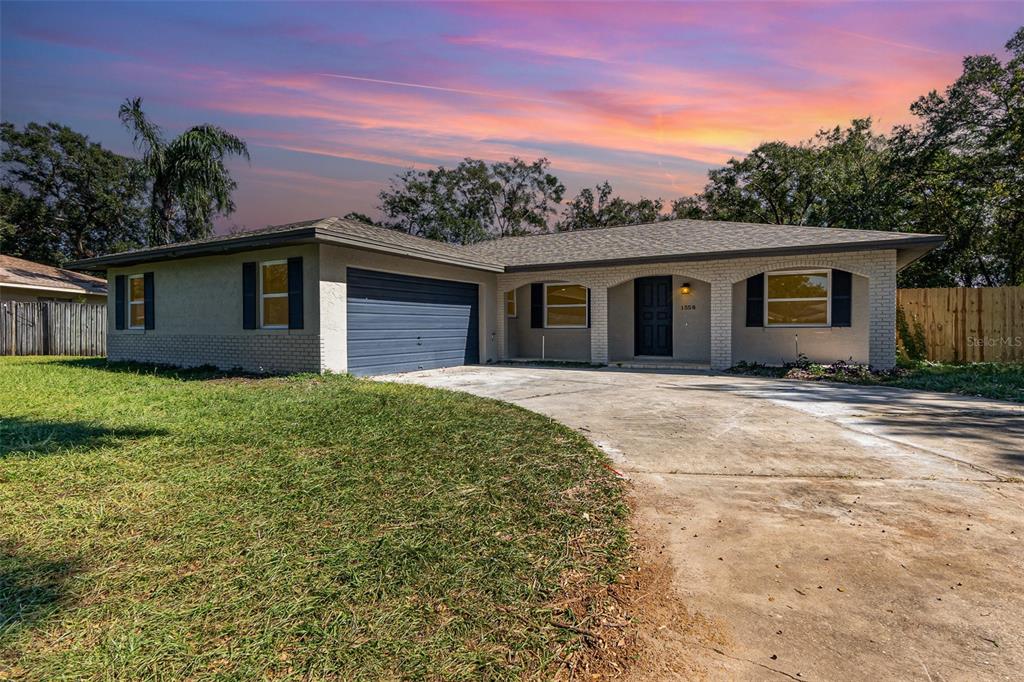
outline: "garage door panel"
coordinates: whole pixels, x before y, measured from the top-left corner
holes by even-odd
[[[432,315],[442,312],[446,312],[451,314],[464,315],[467,308],[476,304],[476,300],[467,300],[451,301],[447,299],[433,303],[425,302],[397,302],[382,298],[379,296],[390,295],[390,292],[375,292],[375,298],[369,299],[354,299],[357,307],[361,304],[368,306],[382,300],[388,300],[389,306],[378,310],[380,314],[393,315],[420,315],[426,313]]]
[[[350,273],[357,272],[357,280],[354,285],[350,275],[348,285],[362,295],[368,293],[395,303],[426,303],[432,305],[448,303],[461,304],[475,304],[477,285],[473,284],[387,273],[379,273],[349,269]]]
[[[437,339],[464,340],[467,334],[463,331],[448,329],[392,329],[386,338],[405,341],[419,339]],[[349,333],[349,343],[372,341],[382,338],[379,330],[358,330]]]
[[[442,311],[435,315],[431,315],[426,311],[418,315],[397,315],[379,312],[372,307],[368,307],[363,310],[355,311],[349,316],[349,320],[355,323],[355,330],[363,332],[375,332],[381,330],[444,330],[468,332],[467,324],[470,318],[469,313],[457,314],[447,311]],[[375,304],[378,310],[382,306]]]
[[[382,359],[379,363],[368,362],[362,363],[358,369],[350,370],[355,376],[368,376],[433,369],[461,365],[463,362],[453,360],[445,364],[434,365],[433,363],[415,359],[390,357]]]
[[[348,298],[348,355],[350,373],[364,375],[453,366],[479,362],[478,286],[473,284],[349,268],[347,280]]]
[[[432,353],[449,357],[457,357],[464,361],[465,351],[458,347],[466,341],[464,339],[449,336],[439,338],[371,339],[359,341],[349,341],[349,352],[354,354],[358,357],[373,357],[400,352],[406,354],[416,354],[420,356],[424,353]]]
[[[440,309],[432,313],[427,307],[416,313],[408,313],[398,314],[394,311],[389,311],[378,302],[374,302],[370,305],[359,305],[351,311],[350,319],[355,320],[360,328],[374,328],[379,325],[389,325],[394,328],[398,328],[404,325],[421,325],[428,328],[456,328],[465,329],[465,323],[469,316],[467,310],[460,311]]]
[[[424,363],[431,363],[439,361],[444,361],[451,364],[445,366],[460,365],[463,361],[463,353],[453,352],[440,352],[429,350],[418,352],[411,352],[403,351],[397,359],[394,351],[383,348],[375,348],[376,352],[369,352],[362,356],[362,363],[367,366],[386,366],[390,364],[412,363],[418,366]]]

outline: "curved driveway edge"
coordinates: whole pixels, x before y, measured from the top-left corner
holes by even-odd
[[[1016,679],[1024,662],[1024,405],[890,388],[752,378],[718,374],[493,366],[435,370],[387,377],[502,399],[550,416],[581,431],[602,448],[635,483],[640,519],[654,527],[675,565],[675,586],[690,607],[720,621],[733,643],[722,652],[693,648],[714,679]]]

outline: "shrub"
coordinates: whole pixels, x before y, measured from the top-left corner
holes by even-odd
[[[922,323],[915,318],[908,321],[907,315],[901,306],[897,306],[896,316],[897,336],[897,347],[902,359],[916,362],[927,359],[927,349],[924,329]]]

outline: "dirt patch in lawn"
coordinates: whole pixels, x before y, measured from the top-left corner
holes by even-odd
[[[584,646],[565,657],[558,678],[568,680],[627,680],[631,682],[676,678],[696,680],[706,678],[707,672],[698,662],[697,649],[728,647],[729,640],[723,627],[711,618],[687,608],[683,597],[672,586],[673,568],[664,547],[650,527],[641,524],[634,513],[632,533],[633,552],[626,572],[610,585],[578,595],[561,605],[577,616],[576,623],[555,622],[556,627],[564,627],[583,635]]]

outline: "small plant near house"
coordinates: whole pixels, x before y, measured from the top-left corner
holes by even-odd
[[[958,393],[966,395],[1024,402],[1024,363],[987,363],[949,364],[901,359],[897,366],[887,370],[876,370],[864,365],[841,360],[828,364],[811,363],[802,358],[796,362],[778,366],[771,366],[760,363],[741,362],[727,371],[742,375],[815,381],[828,381],[865,385],[884,385],[911,389]]]
[[[733,373],[753,376],[780,377],[784,376],[785,372],[785,368],[778,366],[771,366],[764,363],[741,361],[726,371]]]
[[[883,380],[900,376],[906,373],[904,369],[897,367],[890,370],[873,370],[866,365],[839,360],[831,364],[805,363],[801,365],[789,365],[785,366],[786,372],[782,375],[786,378],[818,380],[823,379],[849,383],[878,383]]]

